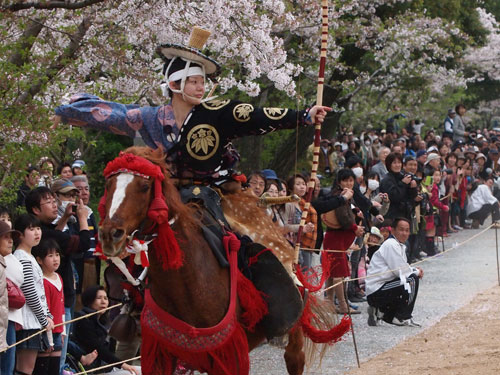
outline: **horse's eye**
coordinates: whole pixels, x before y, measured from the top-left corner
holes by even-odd
[[[140,190],[140,191],[144,193],[149,191],[150,187],[150,185],[146,183],[142,184],[141,183]]]

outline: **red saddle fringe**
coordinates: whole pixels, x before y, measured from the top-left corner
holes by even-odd
[[[348,332],[351,326],[352,322],[351,318],[346,315],[342,318],[340,322],[329,330],[321,330],[313,326],[312,322],[316,318],[311,309],[310,303],[311,303],[312,296],[310,296],[303,311],[303,313],[300,319],[300,324],[305,335],[315,343],[327,343],[332,344],[341,340],[344,334]]]
[[[265,298],[266,296],[261,292],[256,289],[252,282],[248,279],[239,271],[238,275],[237,292],[240,305],[243,310],[241,317],[246,329],[253,332],[257,323],[268,313],[268,307]]]
[[[325,260],[322,259],[321,268],[322,271],[320,281],[317,285],[313,285],[309,280],[313,279],[317,279],[317,272],[313,271],[313,273],[307,276],[303,273],[301,268],[299,264],[295,264],[295,272],[297,279],[301,282],[305,289],[307,289],[310,293],[314,293],[320,290],[330,275],[330,268],[331,260],[325,257]]]
[[[143,330],[142,333],[143,338],[141,350],[142,360],[141,359],[142,373],[145,375],[168,375],[173,374],[177,365],[177,358],[188,364],[190,368],[195,369],[215,375],[249,375],[249,369],[248,344],[245,332],[241,325],[237,324],[234,331],[224,344],[215,349],[208,351],[183,351],[170,347],[165,341],[160,341],[156,335],[148,330]]]
[[[143,339],[141,348],[142,364],[142,371],[144,375],[172,374],[175,370],[178,359],[187,364],[193,369],[213,375],[248,375],[250,368],[248,353],[248,343],[244,327],[248,330],[254,330],[255,326],[268,312],[267,304],[262,293],[237,269],[237,252],[241,244],[234,234],[230,233],[223,240],[230,261],[231,293],[231,302],[227,313],[223,320],[214,327],[206,328],[197,328],[190,326],[162,310],[154,301],[147,290],[146,295],[146,302],[141,318]],[[242,317],[244,326],[237,320],[235,298],[237,297],[243,310]]]

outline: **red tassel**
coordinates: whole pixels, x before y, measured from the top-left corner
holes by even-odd
[[[322,271],[320,282],[316,285],[311,284],[308,280],[317,280],[318,278],[316,273],[312,273],[307,275],[307,276],[303,274],[302,270],[299,264],[295,264],[295,273],[298,279],[302,284],[309,292],[314,293],[320,290],[330,275],[330,259],[326,257],[322,259],[321,267]]]
[[[241,246],[241,242],[234,233],[230,232],[226,232],[228,233],[223,237],[223,244],[227,254],[229,257],[229,253],[233,251],[239,251],[239,250]]]
[[[151,243],[155,246],[155,253],[161,264],[163,269],[179,269],[183,264],[184,255],[178,244],[174,232],[168,223],[169,222],[165,222],[159,225],[158,230],[158,238]]]
[[[155,195],[150,205],[148,213],[148,217],[155,222],[159,224],[163,224],[163,223],[168,221],[168,207],[166,204],[164,196],[163,196],[161,179],[160,181],[157,177],[155,180]]]
[[[340,323],[333,327],[329,330],[325,331],[317,328],[312,325],[312,319],[315,317],[311,310],[310,303],[310,299],[308,299],[302,315],[300,319],[300,324],[303,330],[304,334],[308,337],[315,343],[328,343],[332,344],[341,340],[343,335],[347,333],[351,327],[352,321],[350,317],[346,315],[341,319]]]
[[[256,289],[252,282],[248,279],[238,270],[237,293],[240,304],[243,311],[241,317],[242,320],[249,331],[253,331],[256,325],[268,312],[267,302],[265,301],[266,295]]]

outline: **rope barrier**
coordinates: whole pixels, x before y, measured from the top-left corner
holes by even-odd
[[[75,318],[71,320],[67,321],[54,325],[53,329],[54,328],[75,322],[89,317],[97,314],[102,313],[115,308],[120,307],[124,304],[122,303],[118,303],[120,304],[113,305],[108,307],[104,309],[98,310],[94,312]],[[0,353],[2,353],[10,349],[11,348],[16,346],[34,337],[47,331],[47,329],[45,328],[19,341],[12,344],[1,350],[0,349]]]
[[[84,375],[97,371],[107,368],[112,367],[116,367],[114,366],[120,365],[124,363],[140,359],[141,357],[142,356],[138,356],[136,357],[124,360],[110,364],[98,367],[93,369],[85,370],[84,371],[73,374],[74,375]]]
[[[426,258],[420,261],[410,264],[412,265],[419,264],[436,258],[450,251],[454,250],[479,236],[493,227],[497,224],[491,224],[483,230],[464,241],[455,245],[452,247],[432,256]],[[355,278],[348,278],[346,281],[348,282],[365,279],[364,280],[378,276],[390,273],[401,270],[403,268],[401,267],[394,269],[385,271],[367,276]],[[324,292],[331,289],[343,283],[345,281],[343,280],[331,286],[317,292],[315,293]]]
[[[324,249],[306,248],[302,248],[301,246],[300,250],[308,251],[321,252],[341,253],[350,252],[359,251],[362,249],[360,248],[350,248],[346,250],[340,250]]]

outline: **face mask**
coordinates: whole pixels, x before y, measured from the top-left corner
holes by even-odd
[[[60,216],[64,215],[67,205],[75,202],[69,201],[60,201],[58,207],[58,213]],[[75,223],[76,221],[76,217],[72,215],[68,220],[69,223]]]
[[[352,171],[357,178],[361,177],[362,175],[363,177],[363,168],[359,167],[355,167],[357,168],[352,168]]]
[[[367,189],[366,186],[360,186],[360,191],[363,195],[365,193]]]
[[[378,189],[379,187],[379,181],[375,180],[368,180],[368,188],[372,191],[374,191]]]
[[[366,140],[365,144],[368,148],[371,144],[371,142],[367,141]]]
[[[69,205],[68,204],[74,203],[70,201],[60,201],[60,205],[59,206],[60,208],[63,212],[67,209],[65,208]]]

